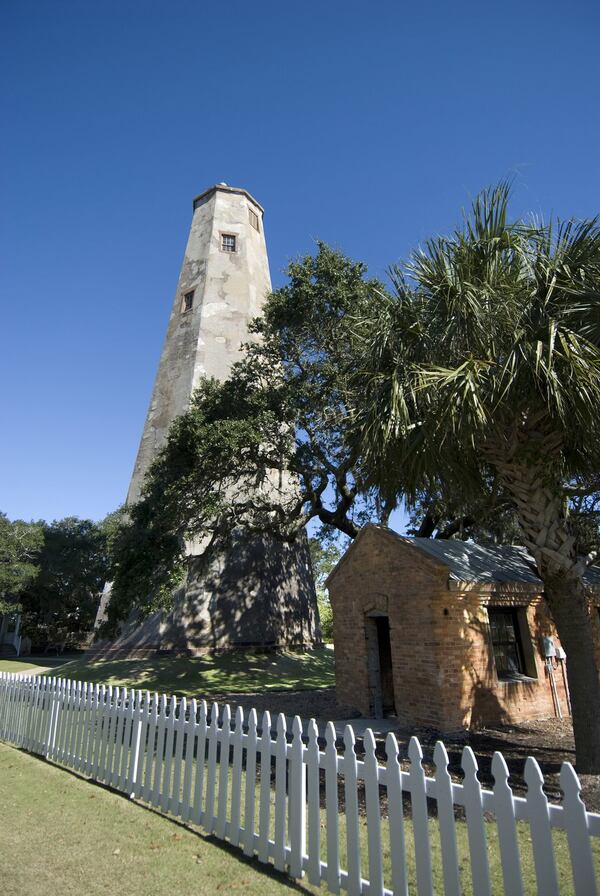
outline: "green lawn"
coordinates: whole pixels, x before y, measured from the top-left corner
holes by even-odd
[[[28,673],[32,675],[52,673],[57,667],[64,665],[65,661],[62,657],[44,656],[46,657],[23,658],[14,660],[6,659],[0,659],[0,672]]]
[[[163,896],[168,893],[183,896],[235,892],[267,896],[295,888],[291,882],[255,862],[249,862],[225,845],[191,831],[122,797],[87,782],[19,751],[0,744],[0,853],[1,859],[0,890],[4,896],[108,896]]]
[[[0,817],[0,856],[15,856],[15,861],[2,862],[2,896],[48,896],[52,894],[126,894],[130,896],[150,896],[172,892],[181,896],[242,889],[249,893],[267,894],[293,888],[299,893],[325,892],[309,885],[306,879],[296,885],[255,862],[247,862],[239,852],[120,796],[10,747],[0,744],[0,803],[5,810]],[[537,893],[529,827],[524,823],[517,824],[526,895]],[[561,896],[574,894],[566,836],[559,832],[553,832]],[[496,825],[490,821],[485,824],[493,894],[504,894]],[[474,896],[471,878],[467,831],[464,821],[456,824],[461,883],[464,896]],[[435,819],[429,820],[432,849],[434,892],[444,892],[438,824]],[[405,819],[406,853],[410,893],[416,892],[414,837],[410,819]],[[386,885],[390,886],[390,847],[386,814],[382,819],[383,862]],[[368,878],[367,828],[363,817],[360,822],[362,874]],[[345,818],[340,815],[340,856],[342,867],[346,867]],[[321,822],[322,860],[326,860],[326,816],[322,811]],[[595,866],[600,868],[600,842],[594,841]]]
[[[83,656],[66,662],[60,658],[40,658],[38,667],[31,661],[0,660],[0,671],[21,671],[36,675],[42,671],[42,663],[53,666],[53,674],[78,680],[117,685],[188,696],[240,693],[244,694],[291,690],[308,690],[335,686],[333,651],[327,648],[317,650],[259,654],[237,651],[194,658],[184,657],[152,657],[144,659],[113,659],[90,662]]]

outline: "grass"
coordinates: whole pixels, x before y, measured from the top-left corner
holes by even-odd
[[[524,886],[525,896],[545,896],[538,893],[529,826],[523,822],[518,822],[517,832]],[[567,838],[563,832],[553,831],[553,839],[560,896],[575,896]],[[478,896],[473,886],[467,828],[465,821],[457,821],[455,825],[461,889],[462,896]],[[492,893],[498,896],[505,894],[497,829],[495,822],[487,822],[485,826]],[[432,861],[433,893],[445,893],[444,886],[439,828],[437,819],[429,819],[429,827]],[[417,893],[414,831],[410,819],[405,819],[406,861],[409,893]],[[391,861],[387,818],[382,821],[384,879],[387,887],[391,888]],[[366,822],[361,819],[360,829],[362,876],[369,878],[368,863],[367,832]],[[341,844],[340,856],[343,867],[347,867],[345,844],[345,824],[342,816],[340,820]],[[597,878],[600,879],[600,843],[596,837],[593,842],[594,858]]]
[[[2,896],[46,896],[50,893],[73,894],[127,894],[131,896],[162,894],[167,890],[180,896],[240,890],[267,895],[294,888],[299,893],[326,893],[326,887],[314,888],[305,881],[295,884],[254,861],[248,863],[240,852],[100,787],[17,750],[0,744],[0,799],[4,809],[0,822],[0,855],[16,857],[2,865]],[[553,832],[561,896],[574,894],[567,841],[563,832]],[[537,893],[529,827],[524,823],[517,824],[526,895]],[[464,896],[473,896],[466,823],[458,821],[456,827],[461,882]],[[486,826],[492,888],[494,894],[504,893],[496,826],[490,821]],[[429,820],[435,893],[444,891],[437,820]],[[406,854],[410,893],[416,892],[414,833],[409,817],[405,819]],[[390,887],[390,848],[386,817],[382,821],[385,884]],[[363,817],[360,821],[362,875],[368,877],[367,827]],[[339,815],[341,867],[346,867],[345,818]],[[322,859],[326,859],[325,847],[326,815],[322,811],[321,822]],[[600,869],[600,842],[594,838],[593,848],[596,865]]]
[[[254,862],[246,861],[227,846],[191,831],[126,799],[10,747],[0,744],[0,803],[4,809],[0,818],[1,891],[4,896],[47,896],[59,893],[63,896],[107,896],[138,896],[163,896],[166,892],[187,896],[239,891],[260,896],[279,894],[294,887],[293,883]]]
[[[143,659],[113,659],[90,661],[84,656],[66,661],[59,657],[56,662],[47,657],[35,661],[52,667],[53,674],[77,680],[116,685],[190,697],[231,693],[249,694],[277,691],[310,690],[331,687],[335,684],[333,651],[327,648],[305,651],[255,654],[242,651],[196,657],[164,657],[156,656]],[[31,660],[0,660],[0,671],[27,672],[36,674],[42,670]]]
[[[65,664],[65,659],[58,657],[46,656],[31,658],[27,657],[20,659],[13,660],[7,659],[0,659],[0,672],[24,673],[26,672],[33,675],[40,674],[45,674]]]

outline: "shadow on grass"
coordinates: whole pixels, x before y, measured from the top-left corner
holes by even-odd
[[[89,661],[84,657],[65,663],[57,670],[60,677],[188,696],[200,696],[229,693],[245,694],[284,691],[313,690],[333,687],[335,683],[333,652],[325,647],[313,650],[260,653],[234,651],[197,657],[171,656],[157,656],[140,659],[101,659]]]
[[[248,867],[259,874],[273,879],[280,885],[298,893],[304,893],[315,892],[315,888],[309,889],[290,877],[287,873],[276,870],[271,863],[267,864],[259,861],[256,856],[248,857],[239,848],[210,834],[205,833],[196,826],[191,825],[164,813],[157,809],[139,800],[129,798],[124,792],[110,786],[87,777],[76,771],[54,763],[37,754],[33,754],[12,745],[5,745],[19,754],[65,774],[72,778],[114,795],[128,803],[164,821],[169,825],[180,829],[219,850],[235,859],[240,865]]]

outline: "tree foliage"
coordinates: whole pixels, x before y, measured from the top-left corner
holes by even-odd
[[[100,593],[105,582],[110,579],[112,573],[110,548],[119,514],[111,514],[100,523],[71,517],[40,525],[41,538],[37,544],[36,561],[39,573],[21,593],[22,617],[22,630],[39,648],[53,641],[69,639],[79,641],[92,630]]]
[[[596,661],[588,606],[582,579],[597,537],[594,495],[598,490],[600,406],[600,230],[599,221],[540,223],[507,220],[509,188],[503,184],[478,196],[463,224],[451,237],[432,238],[405,266],[392,269],[395,297],[385,301],[368,323],[371,329],[354,386],[355,449],[363,459],[363,470],[388,499],[404,493],[414,503],[422,493],[459,495],[463,505],[489,494],[490,482],[508,500],[518,520],[522,539],[533,555],[561,638],[568,655],[578,762],[582,771],[600,771],[600,682]],[[574,523],[574,500],[593,502],[591,507],[579,505],[579,529]],[[586,511],[589,524],[584,532],[582,521]]]
[[[367,278],[365,267],[320,243],[316,254],[290,264],[288,283],[268,298],[261,317],[251,325],[251,339],[227,381],[204,380],[194,395],[188,412],[175,419],[165,445],[146,478],[141,500],[130,509],[117,546],[118,564],[109,608],[107,632],[134,607],[147,612],[169,605],[173,589],[185,571],[185,545],[192,540],[205,544],[238,527],[250,532],[269,532],[279,538],[293,540],[311,519],[352,538],[367,519],[384,518],[390,508],[381,507],[375,490],[363,488],[344,433],[347,417],[345,398],[356,355],[357,323],[385,291],[378,281]]]
[[[325,583],[327,578],[341,558],[347,545],[342,546],[339,539],[332,539],[322,532],[309,538],[309,546],[312,566],[316,588],[322,637],[325,642],[333,642],[333,613]],[[346,538],[346,542],[350,540]]]
[[[10,521],[5,514],[0,513],[0,614],[15,611],[22,590],[33,581],[38,572],[36,560],[43,538],[41,525],[20,520]]]

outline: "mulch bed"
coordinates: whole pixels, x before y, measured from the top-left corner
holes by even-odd
[[[568,761],[575,765],[575,753],[572,727],[569,719],[552,719],[513,725],[498,725],[443,738],[450,757],[450,772],[457,781],[461,779],[461,751],[468,744],[475,752],[480,768],[479,776],[484,788],[492,787],[491,761],[494,751],[502,752],[509,768],[511,785],[515,793],[522,794],[527,790],[522,776],[526,758],[531,755],[538,761],[546,781],[545,790],[550,800],[561,801],[559,775],[562,762]],[[298,714],[303,719],[314,718],[321,722],[357,716],[352,707],[340,705],[335,698],[335,690],[331,688],[312,691],[284,692],[265,692],[258,694],[224,694],[215,699],[220,703],[227,702],[234,706],[240,705],[247,711],[254,707],[260,715],[264,710],[269,710],[273,718],[279,711],[289,716]],[[406,729],[399,726],[395,732],[399,745],[402,765],[406,756],[410,735],[417,735],[423,748],[426,774],[433,774],[433,749],[439,736],[430,729]],[[582,784],[582,795],[588,811],[600,812],[600,776],[579,776]],[[385,759],[384,744],[382,740],[378,744],[378,755]],[[362,750],[358,742],[357,753]]]

